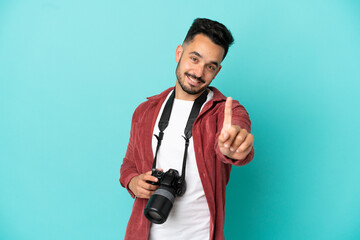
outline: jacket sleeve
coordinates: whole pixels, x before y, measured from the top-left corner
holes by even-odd
[[[232,124],[240,126],[240,127],[246,129],[250,134],[251,130],[251,122],[248,114],[245,108],[241,105],[240,105],[238,101],[234,100],[233,102],[232,113]],[[216,144],[215,149],[217,155],[221,160],[222,161],[227,164],[231,164],[237,166],[242,166],[247,164],[253,159],[254,155],[254,148],[252,148],[249,154],[244,159],[240,160],[233,159],[229,158],[221,153],[218,145],[216,140]],[[221,105],[218,115],[218,122],[217,120],[218,125],[217,127],[218,131],[216,136],[218,138],[222,129],[223,125],[224,116],[225,100]]]
[[[131,126],[130,137],[126,153],[121,166],[120,171],[120,179],[119,179],[121,186],[125,187],[128,191],[132,198],[136,198],[133,192],[129,189],[129,183],[132,178],[140,174],[136,166],[135,156],[134,155],[135,139],[136,125],[135,118],[136,120],[136,110],[133,115]]]

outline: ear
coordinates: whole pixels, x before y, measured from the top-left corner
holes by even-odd
[[[176,49],[175,59],[177,63],[179,62],[183,52],[183,47],[182,45],[178,45]]]
[[[213,78],[214,79],[217,75],[221,69],[222,67],[222,65],[220,65],[218,69]]]

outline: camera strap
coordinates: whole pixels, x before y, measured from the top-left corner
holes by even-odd
[[[185,179],[185,172],[187,155],[188,153],[189,141],[192,136],[192,128],[195,121],[199,113],[202,106],[206,100],[208,91],[206,89],[194,102],[185,128],[183,137],[185,140],[185,149],[183,159],[182,171],[181,176],[182,181],[186,180]],[[153,163],[152,170],[155,171],[156,169],[156,164],[158,151],[161,145],[162,140],[164,135],[164,131],[168,126],[171,113],[175,96],[175,88],[166,103],[159,122],[158,125],[160,131],[158,136],[154,134],[158,141],[155,155]]]

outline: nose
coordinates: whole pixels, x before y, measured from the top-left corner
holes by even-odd
[[[196,77],[200,78],[203,77],[204,70],[204,66],[200,64],[198,64],[195,68],[194,70],[195,72]]]

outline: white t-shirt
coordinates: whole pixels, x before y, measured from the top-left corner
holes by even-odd
[[[188,152],[188,156],[186,162],[185,178],[187,187],[185,194],[181,197],[176,197],[173,206],[165,223],[161,224],[151,224],[149,240],[160,240],[177,239],[182,240],[186,239],[199,240],[209,239],[210,225],[210,213],[199,174],[195,157],[193,141],[191,137]],[[157,157],[157,164],[156,168],[162,168],[165,172],[171,168],[176,169],[181,176],[185,145],[185,141],[183,137],[186,124],[193,105],[194,101],[190,101],[175,99],[169,121],[169,125],[164,131],[164,136]],[[158,124],[167,100],[172,92],[170,92],[163,104],[158,115],[153,134],[158,135],[159,131]],[[155,154],[157,144],[157,140],[153,135],[152,143],[153,153]],[[213,93],[210,89],[209,91],[206,102],[212,99]]]

